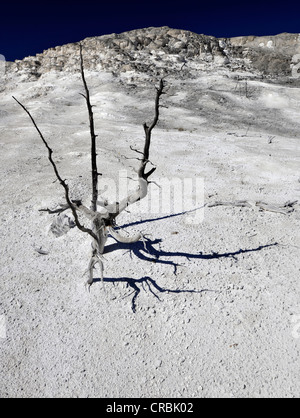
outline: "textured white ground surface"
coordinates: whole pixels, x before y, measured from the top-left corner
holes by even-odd
[[[188,215],[172,209],[170,213],[124,213],[117,222],[129,232],[143,231],[148,236],[146,253],[142,242],[131,247],[118,245],[110,238],[111,251],[105,256],[105,284],[97,280],[88,293],[85,286],[91,239],[75,229],[57,239],[48,229],[54,217],[38,210],[63,202],[63,191],[55,179],[44,148],[28,118],[12,99],[13,94],[29,108],[52,147],[61,173],[69,182],[73,197],[80,197],[88,204],[90,196],[89,138],[85,104],[79,75],[63,76],[49,73],[36,82],[12,84],[0,93],[0,235],[0,315],[5,318],[6,338],[0,338],[0,397],[299,397],[300,303],[300,225],[299,204],[289,215],[227,206],[204,208],[204,221],[192,226],[187,221]],[[204,202],[245,200],[279,204],[299,199],[300,119],[300,90],[295,88],[249,81],[251,97],[245,97],[242,84],[220,74],[186,82],[169,80],[169,92],[163,99],[168,108],[162,108],[160,124],[153,133],[152,161],[157,165],[156,178],[203,178],[205,187]],[[143,122],[151,120],[155,91],[151,83],[146,87],[125,87],[107,74],[88,73],[88,77],[99,138],[99,169],[105,176],[117,180],[119,171],[137,163],[121,156],[136,156],[129,149],[130,145],[141,147],[143,140]],[[35,249],[43,249],[48,255],[40,255]],[[151,185],[154,194],[157,186]]]

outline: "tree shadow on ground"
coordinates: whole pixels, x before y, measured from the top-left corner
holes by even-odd
[[[116,242],[105,247],[105,254],[118,250],[123,250],[130,253],[131,258],[135,256],[144,261],[160,264],[169,265],[173,267],[174,276],[177,274],[177,267],[182,266],[171,259],[181,257],[189,261],[193,259],[208,260],[212,260],[224,258],[232,258],[238,261],[238,256],[242,254],[256,252],[279,245],[277,242],[265,244],[254,248],[240,249],[230,252],[219,253],[213,251],[207,254],[201,252],[197,253],[193,253],[178,251],[166,251],[161,248],[162,239],[156,239],[152,240],[145,237],[144,239],[132,244]],[[157,293],[176,293],[174,294],[184,293],[218,292],[217,290],[205,289],[200,290],[184,289],[168,289],[160,287],[155,280],[148,275],[139,279],[135,279],[126,277],[118,278],[104,278],[102,282],[114,283],[126,283],[127,287],[133,288],[133,292],[129,296],[133,295],[131,305],[133,312],[136,312],[136,301],[141,291],[140,285],[145,292],[146,290],[145,285],[151,293],[159,300],[160,299]],[[139,221],[122,225],[119,229],[124,229],[128,227],[140,225],[145,223],[161,221],[175,217],[189,214],[203,208],[203,207],[193,210]],[[93,281],[98,282],[102,280],[97,278]],[[164,257],[168,259],[161,259]]]
[[[147,285],[149,291],[160,301],[161,300],[155,290],[160,293],[173,293],[177,294],[182,293],[197,293],[199,294],[203,292],[215,292],[214,290],[204,289],[200,290],[184,289],[170,289],[164,288],[158,285],[155,280],[148,276],[138,279],[129,278],[125,277],[121,278],[104,278],[102,282],[114,283],[112,284],[119,283],[126,283],[127,287],[133,288],[133,292],[125,297],[131,296],[133,294],[131,305],[132,310],[135,314],[136,310],[136,300],[141,290],[140,285],[145,292],[146,290],[145,285]],[[95,282],[99,282],[102,280],[98,278],[93,280]]]
[[[166,251],[161,248],[162,239],[158,239],[152,240],[148,238],[144,238],[144,240],[133,244],[126,244],[117,242],[109,245],[105,248],[105,253],[107,253],[118,250],[124,250],[130,253],[130,257],[135,256],[144,261],[155,263],[164,264],[173,266],[175,276],[177,272],[177,267],[182,264],[175,263],[173,260],[164,260],[160,257],[165,257],[169,258],[176,257],[181,257],[185,258],[189,261],[192,259],[197,259],[208,260],[224,258],[232,258],[237,260],[237,256],[242,254],[260,251],[267,248],[277,246],[279,243],[273,243],[259,246],[255,248],[241,249],[231,252],[219,253],[212,251],[212,253],[206,254],[202,252],[196,253],[192,253],[176,251]],[[155,248],[154,245],[158,245],[159,249]]]
[[[148,238],[144,238],[144,240],[133,244],[123,243],[116,242],[116,243],[108,245],[105,250],[105,254],[117,250],[124,250],[130,253],[131,257],[135,256],[144,261],[173,266],[175,276],[177,272],[177,267],[181,265],[169,259],[167,260],[161,258],[164,257],[170,258],[175,257],[182,257],[189,261],[192,259],[211,260],[223,258],[232,258],[236,260],[239,255],[247,253],[257,252],[267,248],[273,247],[278,245],[278,243],[267,244],[254,248],[242,249],[232,252],[221,253],[213,252],[209,254],[204,254],[203,252],[195,253],[181,252],[177,251],[173,252],[161,249],[162,239],[158,239],[152,240]],[[159,296],[155,293],[154,289],[160,293],[192,293],[213,292],[217,292],[219,291],[208,289],[197,290],[181,289],[168,289],[160,287],[155,280],[150,277],[146,276],[140,279],[136,279],[124,277],[120,278],[104,278],[103,281],[115,284],[116,283],[125,283],[134,290],[131,305],[133,312],[136,312],[136,300],[141,290],[139,286],[140,284],[144,291],[146,285],[151,293],[159,300]],[[96,282],[102,279],[95,279]],[[157,244],[159,248],[154,248]]]

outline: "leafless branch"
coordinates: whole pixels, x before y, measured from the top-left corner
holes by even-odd
[[[135,151],[135,152],[140,154],[143,155],[143,152],[140,151],[136,149],[131,146],[130,145],[130,149],[133,151]]]
[[[82,50],[82,46],[80,43],[80,59],[81,75],[85,91],[85,95],[81,94],[85,98],[89,116],[89,120],[91,141],[91,153],[92,175],[92,204],[91,209],[95,211],[97,210],[98,190],[98,177],[99,175],[97,165],[96,141],[97,136],[95,133],[94,120],[92,107],[90,100],[90,93],[86,82],[84,70],[83,57]]]
[[[90,234],[94,239],[98,239],[96,236],[91,229],[85,227],[80,223],[77,212],[78,207],[73,203],[70,197],[69,188],[68,184],[62,178],[59,173],[56,165],[52,157],[53,151],[48,144],[39,128],[38,127],[34,119],[28,109],[13,96],[13,98],[23,109],[27,113],[44,144],[48,151],[48,158],[52,166],[56,176],[59,182],[65,190],[65,196],[67,203],[71,210],[74,217],[75,223],[79,230],[86,233]]]
[[[140,151],[130,146],[131,150],[132,150],[142,155],[139,168],[137,172],[139,185],[137,189],[132,192],[124,199],[120,202],[118,206],[118,210],[116,213],[110,214],[110,218],[114,220],[118,215],[130,205],[137,202],[142,199],[147,195],[149,182],[148,179],[155,171],[156,167],[151,168],[147,173],[145,172],[147,164],[150,163],[153,165],[149,159],[151,142],[151,138],[152,132],[159,120],[160,99],[164,92],[165,82],[161,78],[159,86],[156,90],[157,91],[155,101],[155,111],[154,118],[149,127],[145,122],[144,124],[145,140],[143,152]]]
[[[156,170],[151,168],[151,172],[145,173],[146,166],[149,159],[149,154],[151,142],[151,137],[152,131],[157,124],[159,119],[160,98],[164,94],[164,90],[165,84],[163,79],[161,78],[159,88],[156,88],[157,92],[155,100],[155,115],[153,120],[150,126],[145,123],[144,122],[145,140],[142,165],[140,165],[139,172],[139,176],[147,180],[150,175]]]

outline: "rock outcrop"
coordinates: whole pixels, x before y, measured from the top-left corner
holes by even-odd
[[[173,29],[166,27],[152,27],[123,33],[100,36],[85,39],[82,43],[84,48],[85,64],[86,68],[92,70],[103,70],[110,71],[116,74],[123,72],[133,71],[138,74],[145,73],[152,75],[164,75],[176,72],[184,77],[199,71],[211,71],[215,69],[225,67],[232,71],[249,71],[261,76],[292,76],[293,67],[300,61],[300,34],[284,34],[267,37],[251,37],[225,38],[220,39],[183,30]],[[7,74],[23,74],[29,79],[40,77],[44,73],[50,71],[78,71],[79,65],[79,50],[77,42],[47,50],[33,57],[29,57],[7,64]]]

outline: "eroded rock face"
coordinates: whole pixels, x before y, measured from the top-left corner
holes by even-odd
[[[89,38],[82,41],[86,68],[92,70],[106,70],[117,74],[123,72],[133,71],[138,74],[145,73],[152,75],[164,75],[176,72],[179,76],[186,77],[198,71],[212,71],[217,68],[225,67],[231,70],[251,71],[261,75],[274,76],[290,76],[293,68],[300,60],[297,56],[300,52],[300,34],[284,34],[267,37],[257,37],[253,36],[233,38],[224,38],[220,39],[183,30],[173,29],[166,27],[153,28],[153,27],[122,33]],[[79,50],[77,42],[46,50],[40,54],[7,64],[7,73],[21,74],[26,75],[29,79],[36,78],[49,71],[64,71],[77,72],[79,67]]]
[[[267,36],[259,37],[251,36],[231,38],[230,42],[233,51],[238,52],[251,61],[252,68],[263,74],[274,76],[287,75],[285,76],[291,75],[293,67],[298,62],[300,61],[300,57],[296,56],[300,54],[300,34],[294,34],[284,33],[276,36]]]

